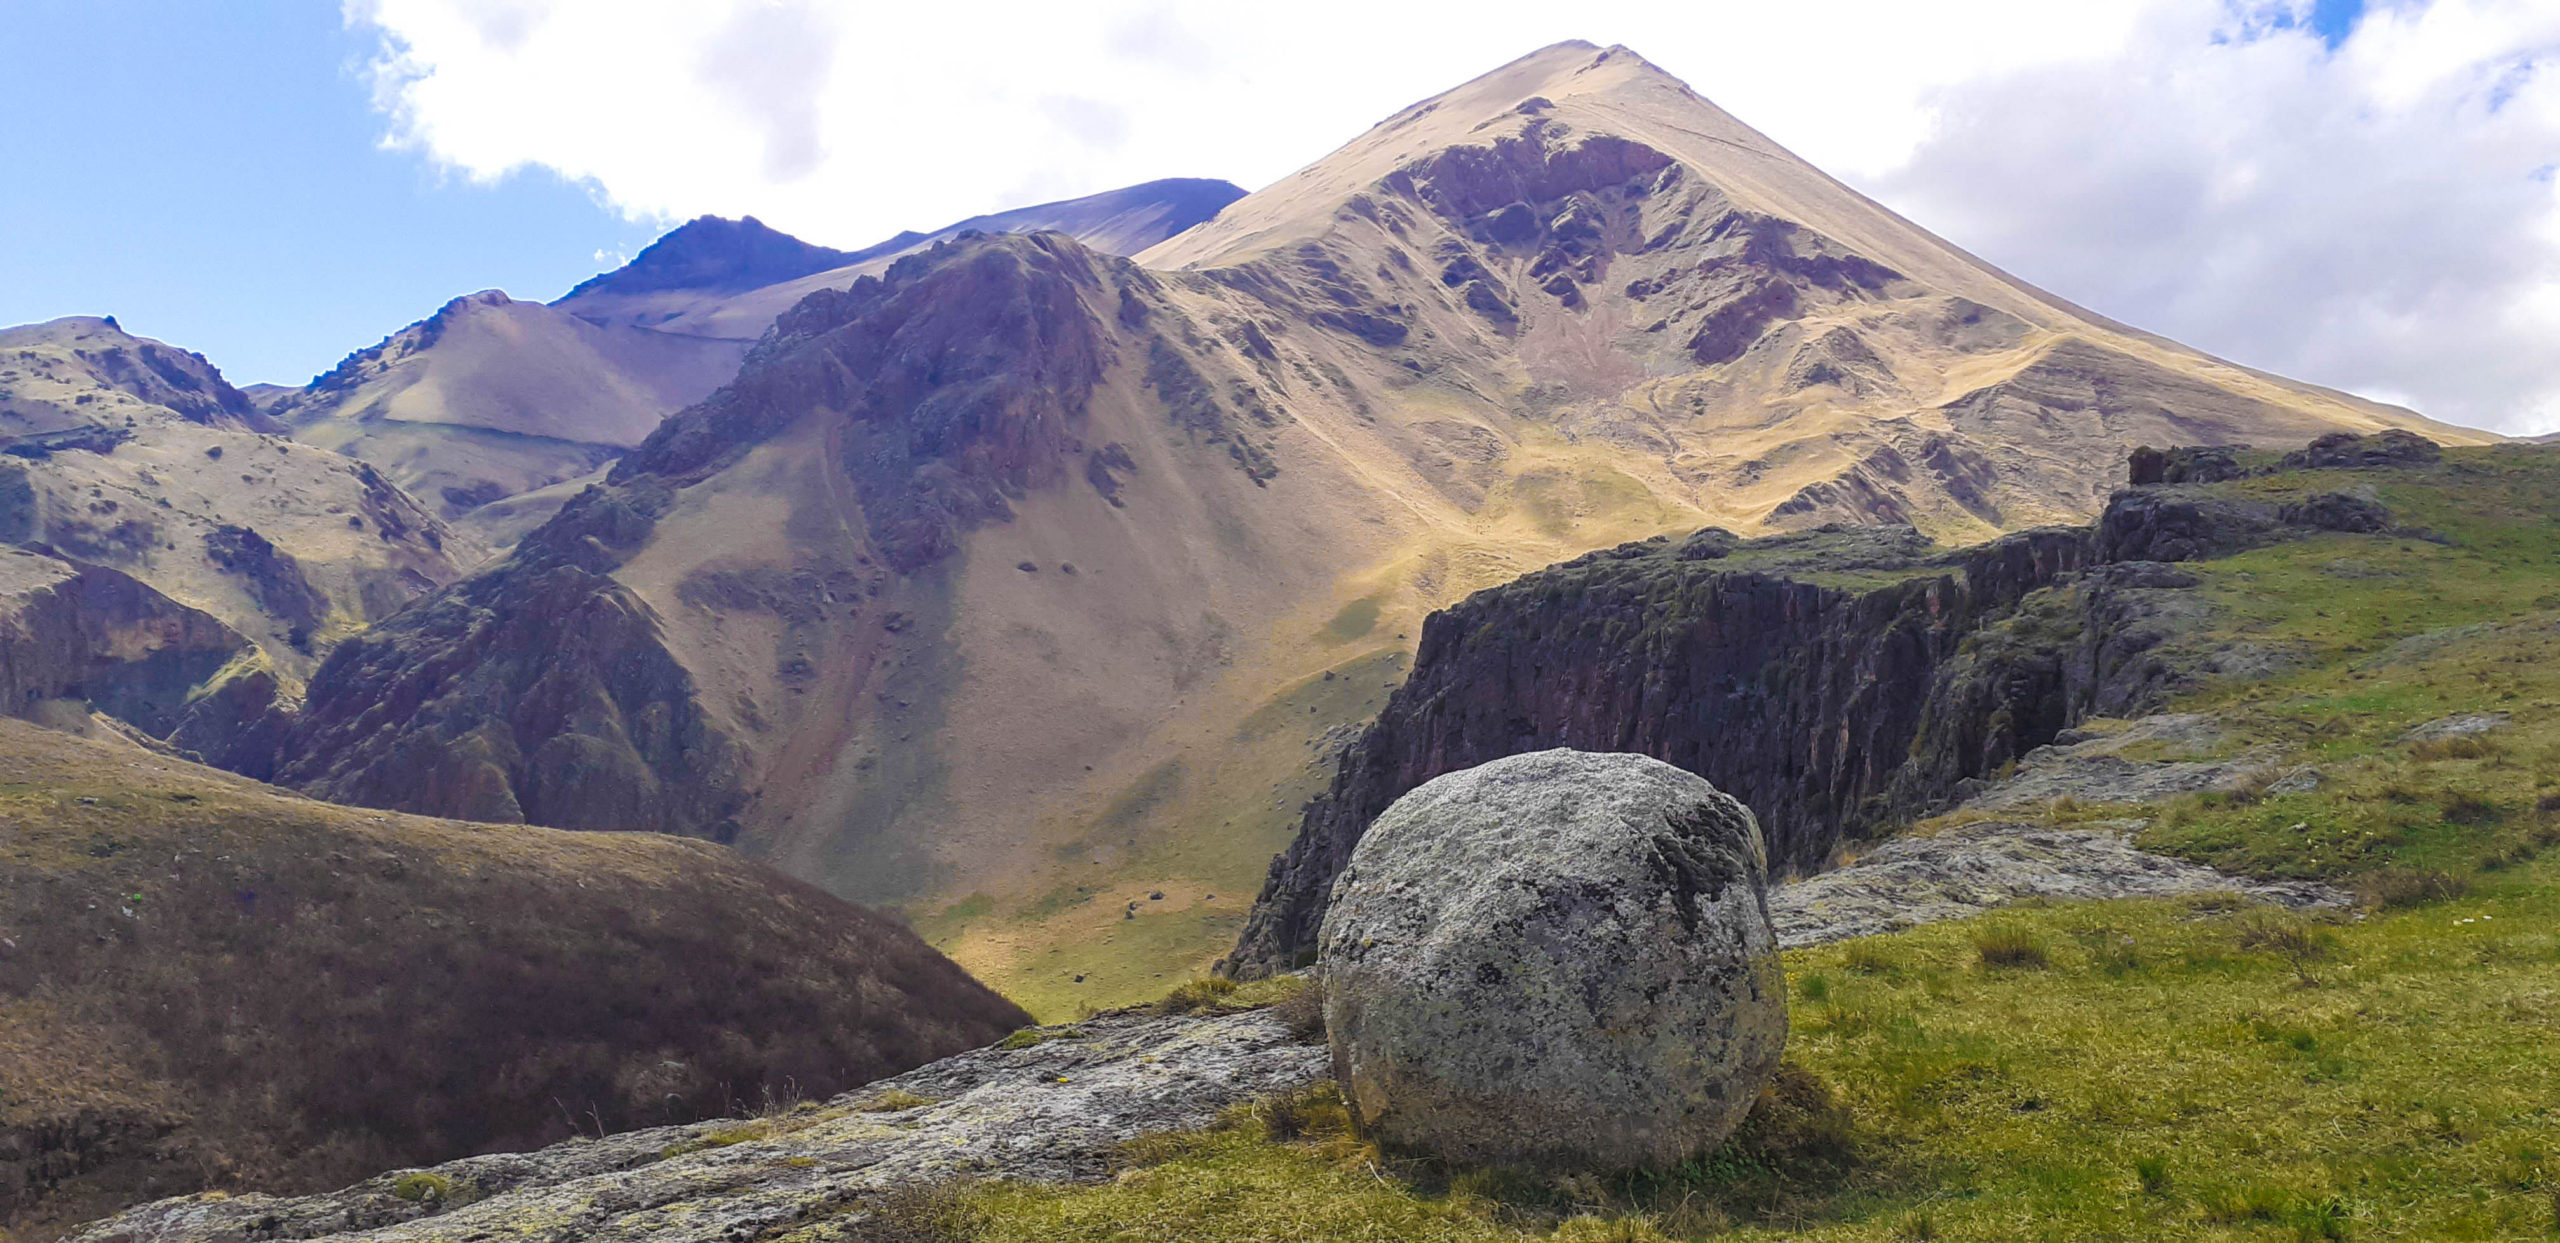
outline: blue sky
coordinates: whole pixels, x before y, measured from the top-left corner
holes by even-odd
[[[2365,7],[2364,0],[2316,0],[2310,22],[2312,27],[2329,47],[2334,49],[2346,39],[2355,21],[2362,13]]]
[[[1465,24],[1429,0],[1292,0],[1299,21],[1271,24],[1258,7],[1191,0],[1078,0],[979,0],[963,46],[944,8],[851,0],[0,0],[0,324],[88,312],[207,355],[237,381],[300,382],[457,295],[492,287],[547,300],[693,214],[753,215],[814,242],[848,248],[975,214],[1175,175],[1266,185],[1414,101],[1560,38],[1626,43],[1832,174],[2016,275],[2100,312],[2246,364],[2507,431],[2560,427],[2560,0],[1690,0],[1473,0]],[[1771,56],[1819,31],[1819,56]]]
[[[597,251],[631,253],[656,233],[540,167],[479,184],[413,152],[381,150],[385,121],[374,111],[364,67],[378,36],[348,29],[333,1],[0,0],[0,185],[0,325],[78,314],[115,314],[128,330],[205,353],[236,382],[300,382],[459,294],[490,287],[547,300],[598,270]]]

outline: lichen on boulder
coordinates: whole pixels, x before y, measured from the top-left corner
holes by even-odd
[[[1434,779],[1399,799],[1362,838],[1336,884],[1319,941],[1334,1070],[1364,1132],[1386,1144],[1452,1159],[1551,1170],[1665,1168],[1714,1148],[1736,1128],[1781,1057],[1787,1030],[1783,983],[1767,902],[1766,851],[1751,811],[1701,778],[1649,757],[1556,749],[1510,757]]]

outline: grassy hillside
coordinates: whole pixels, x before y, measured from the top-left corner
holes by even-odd
[[[298,1191],[338,1185],[376,1170],[829,1094],[997,1038],[1025,1017],[894,923],[703,843],[639,834],[589,834],[441,821],[328,806],[183,762],[0,720],[0,1237],[38,1238],[136,1200],[204,1188]]]
[[[2560,933],[2560,633],[2560,453],[2504,448],[2452,451],[2440,467],[2283,473],[2218,486],[2227,495],[2367,491],[2417,534],[2324,535],[2191,565],[2215,607],[2206,628],[2180,641],[2260,654],[2252,675],[2204,682],[2171,707],[2218,717],[2225,750],[2276,756],[2260,781],[2154,804],[2053,804],[2031,814],[2058,822],[2141,816],[2145,846],[2249,874],[2327,879],[2361,893],[2357,910],[2303,917],[2225,899],[2039,906],[1788,954],[1795,1067],[1726,1152],[1664,1177],[1536,1183],[1396,1158],[1351,1137],[1323,1093],[1238,1114],[1218,1130],[1133,1145],[1121,1178],[1096,1188],[964,1187],[915,1211],[917,1221],[976,1239],[1406,1239],[2497,1239],[2550,1237],[2560,1225]],[[2507,714],[2485,732],[2430,738],[2418,727],[2471,712]],[[2306,764],[2320,775],[2312,789],[2267,792]]]

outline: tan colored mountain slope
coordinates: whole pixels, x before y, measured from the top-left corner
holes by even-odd
[[[248,664],[271,669],[290,691],[336,639],[397,611],[418,596],[454,579],[484,555],[366,463],[269,433],[280,428],[200,358],[124,332],[106,319],[68,319],[0,331],[0,424],[10,433],[0,455],[0,541],[131,576],[180,605],[207,613],[256,647]]]
[[[746,351],[779,314],[817,287],[840,287],[918,248],[967,230],[994,232],[1057,228],[1114,252],[1134,252],[1204,220],[1243,192],[1224,182],[1175,179],[974,218],[928,234],[907,233],[864,251],[843,252],[802,242],[752,219],[698,218],[668,233],[619,270],[597,276],[552,305],[517,301],[494,289],[463,297],[346,360],[298,392],[265,396],[258,407],[289,423],[296,438],[370,462],[482,543],[503,548],[548,517],[670,413],[702,398],[733,376]]]
[[[593,473],[646,436],[665,415],[703,397],[734,374],[747,343],[661,333],[620,325],[598,325],[543,304],[514,301],[501,292],[487,291],[451,301],[433,315],[352,356],[299,392],[269,404],[270,411],[291,424],[298,439],[368,461],[451,520],[473,526],[472,512],[490,503]]]
[[[1375,711],[1429,609],[1587,549],[1667,531],[1905,520],[1947,539],[2091,515],[2136,443],[2296,443],[2324,430],[2409,424],[2453,442],[2487,437],[2231,366],[2075,311],[1979,264],[1789,157],[1629,52],[1561,44],[1397,115],[1354,144],[1129,263],[1052,234],[939,244],[786,313],[732,385],[671,420],[506,561],[345,647],[316,684],[280,775],[330,798],[485,818],[714,834],[844,894],[906,903],[958,958],[1037,1010],[1127,1000],[1220,953],[1346,727]]]

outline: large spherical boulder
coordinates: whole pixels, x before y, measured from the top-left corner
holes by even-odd
[[[1364,1132],[1383,1142],[1458,1160],[1557,1170],[1667,1167],[1717,1146],[1739,1123],[1781,1058],[1787,1029],[1782,972],[1767,905],[1765,848],[1750,810],[1697,776],[1648,757],[1558,750],[1514,756],[1438,778],[1401,797],[1365,834],[1335,885],[1319,941],[1335,1071]]]

